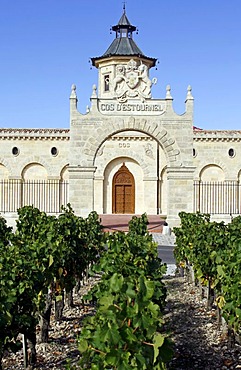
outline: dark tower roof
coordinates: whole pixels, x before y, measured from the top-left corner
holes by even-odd
[[[106,58],[116,56],[135,56],[144,58],[152,62],[150,66],[155,66],[156,59],[145,56],[141,49],[137,46],[132,37],[133,32],[136,31],[136,27],[131,24],[128,19],[126,13],[124,5],[123,9],[123,13],[117,25],[112,26],[112,31],[116,32],[116,37],[106,51],[102,56],[98,57],[91,58],[92,62],[92,65],[96,66],[96,61]]]

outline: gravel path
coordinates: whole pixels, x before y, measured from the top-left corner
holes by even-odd
[[[74,296],[74,307],[70,308],[65,307],[63,313],[63,318],[60,322],[55,322],[53,312],[51,318],[51,327],[49,333],[49,343],[40,343],[36,345],[37,357],[37,363],[35,368],[39,370],[45,370],[49,369],[54,370],[64,370],[68,361],[76,366],[80,356],[76,340],[81,330],[83,320],[86,316],[94,313],[94,306],[86,305],[83,308],[81,297],[95,284],[96,280],[91,278],[87,284],[81,287],[80,294]],[[24,363],[22,351],[17,352],[19,353],[13,354],[6,353],[3,362],[3,370],[24,370]],[[37,340],[39,331],[37,327]]]
[[[220,331],[218,329],[215,310],[206,311],[206,299],[201,299],[199,289],[186,281],[184,277],[170,277],[164,280],[168,289],[168,294],[166,312],[165,316],[166,320],[166,329],[170,331],[170,335],[174,342],[174,357],[167,369],[185,370],[190,369],[206,370],[229,369],[241,369],[241,346],[237,345],[232,349],[228,349],[227,337],[224,330]]]
[[[205,306],[206,302],[205,299],[200,299],[200,294],[198,289],[186,281],[185,278],[169,276],[164,279],[168,289],[167,307],[165,311],[166,329],[174,342],[174,358],[168,366],[168,370],[189,370],[187,369],[210,370],[241,369],[241,346],[237,345],[231,350],[228,349],[226,335],[217,330],[215,310],[207,312]],[[88,306],[83,308],[79,298],[75,297],[75,307],[73,308],[64,310],[64,320],[55,324],[53,320],[51,324],[50,339],[48,344],[37,344],[37,369],[42,370],[50,369],[55,370],[64,370],[67,358],[73,363],[78,363],[79,353],[77,348],[76,339],[81,329],[83,317],[91,311],[94,307]],[[15,355],[6,354],[3,363],[3,370],[23,370],[23,357],[21,351]],[[82,295],[87,291],[88,286],[82,287]],[[91,280],[90,285],[94,285],[94,280]]]

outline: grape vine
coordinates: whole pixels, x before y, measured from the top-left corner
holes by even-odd
[[[19,333],[23,334],[28,341],[30,354],[28,358],[29,365],[33,366],[36,361],[36,338],[35,329],[40,317],[42,326],[41,338],[43,342],[48,340],[48,329],[53,296],[57,304],[58,319],[60,319],[63,306],[63,291],[69,292],[73,289],[76,279],[82,278],[88,265],[100,255],[104,244],[104,235],[97,214],[93,211],[86,220],[76,216],[69,204],[60,217],[50,216],[34,207],[29,206],[19,209],[16,232],[12,233],[12,228],[8,228],[4,219],[0,217],[0,287],[1,291],[0,306],[1,310],[0,327],[0,353],[1,359],[5,348],[16,350],[20,347],[16,339]]]
[[[146,215],[142,215],[141,219],[133,218],[130,224],[130,232],[126,235],[121,232],[109,236],[107,242],[107,251],[101,258],[98,264],[94,266],[93,271],[102,275],[101,281],[93,288],[85,298],[97,302],[96,315],[86,319],[79,341],[79,348],[82,354],[80,364],[83,369],[99,370],[104,369],[122,370],[126,369],[165,369],[165,362],[171,359],[172,353],[170,342],[163,331],[162,311],[166,295],[166,290],[162,281],[166,268],[161,262],[157,255],[157,247],[147,231]]]
[[[173,229],[176,236],[176,245],[174,252],[177,262],[180,267],[188,268],[192,266],[196,277],[202,285],[208,285],[209,291],[213,289],[213,297],[220,313],[225,319],[234,338],[236,334],[241,336],[241,271],[240,267],[241,261],[241,216],[234,218],[231,223],[227,224],[223,222],[210,222],[210,215],[196,214],[190,214],[183,212],[179,214],[181,221],[181,226]],[[213,300],[209,299],[207,304],[212,305]]]

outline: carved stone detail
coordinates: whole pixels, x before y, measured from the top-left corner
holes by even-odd
[[[142,63],[137,67],[137,62],[132,59],[126,65],[122,64],[116,66],[116,76],[113,82],[113,92],[118,101],[122,103],[126,102],[128,98],[139,98],[143,101],[148,98],[151,98],[151,90],[152,82],[149,78],[148,73],[148,67]]]
[[[45,140],[43,141],[50,140],[63,140],[68,141],[70,138],[70,130],[68,129],[14,129],[8,128],[10,129],[1,128],[0,131],[0,140],[11,140],[9,139],[18,140]]]
[[[146,156],[151,157],[149,158],[154,159],[153,149],[153,145],[151,143],[147,143],[145,146],[145,152]]]
[[[102,157],[103,153],[105,147],[103,144],[99,149],[96,156],[100,157],[101,155]]]

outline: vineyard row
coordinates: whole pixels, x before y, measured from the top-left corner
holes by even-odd
[[[241,216],[236,217],[228,224],[221,222],[215,222],[210,220],[210,215],[206,214],[181,212],[179,215],[181,220],[181,226],[173,229],[176,236],[176,244],[174,253],[177,263],[181,269],[194,271],[194,280],[207,289],[208,293],[208,308],[214,304],[217,306],[219,321],[223,317],[228,326],[230,337],[233,341],[241,336],[241,236]]]
[[[92,272],[101,276],[100,280],[82,301],[95,302],[95,315],[87,317],[79,334],[79,349],[82,354],[79,366],[84,369],[100,370],[105,369],[121,370],[136,369],[165,369],[165,363],[171,359],[172,353],[170,342],[163,329],[162,313],[166,296],[166,289],[162,281],[166,268],[158,257],[157,248],[147,230],[147,218],[144,214],[139,218],[133,217],[129,224],[129,230],[127,234],[120,232],[112,234],[104,233],[97,213],[92,211],[86,219],[75,215],[69,204],[58,217],[48,215],[30,206],[19,209],[15,233],[6,223],[5,219],[0,217],[0,361],[5,350],[17,351],[22,344],[19,340],[19,333],[23,334],[25,353],[25,365],[34,368],[36,361],[36,326],[40,324],[40,341],[47,342],[52,305],[54,301],[55,309],[55,320],[61,320],[65,296],[69,305],[73,305],[73,289],[78,288],[92,265]]]

